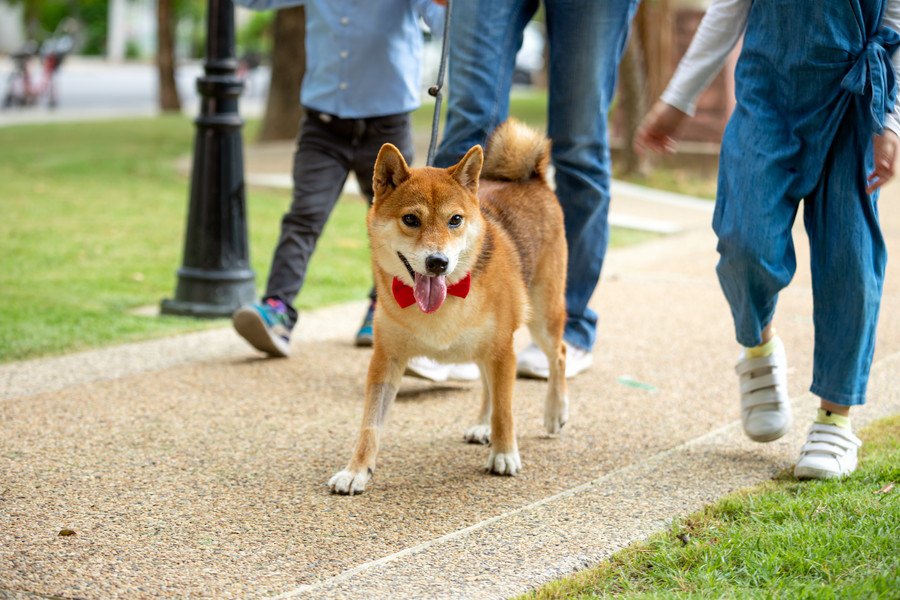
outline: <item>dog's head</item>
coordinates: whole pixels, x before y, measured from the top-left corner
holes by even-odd
[[[368,225],[373,263],[378,268],[413,288],[415,300],[423,312],[430,313],[439,309],[447,295],[447,287],[465,278],[477,259],[477,249],[484,227],[477,195],[479,177],[484,159],[481,146],[472,147],[459,163],[447,169],[427,168],[410,169],[397,147],[386,143],[381,149],[375,163],[373,182],[375,197],[368,219]]]

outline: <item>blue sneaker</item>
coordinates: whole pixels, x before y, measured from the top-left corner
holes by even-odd
[[[291,315],[291,311],[285,303],[275,298],[267,298],[260,302],[240,308],[233,315],[233,323],[235,330],[253,346],[259,350],[275,357],[288,357],[290,353],[290,335],[296,321]]]
[[[358,347],[372,347],[374,340],[373,321],[375,308],[375,301],[373,300],[370,304],[361,326],[356,335],[355,344]]]

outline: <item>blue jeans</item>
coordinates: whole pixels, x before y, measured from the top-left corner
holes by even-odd
[[[564,212],[569,255],[566,295],[568,317],[564,337],[571,345],[590,350],[596,339],[597,314],[587,306],[600,276],[609,237],[608,217],[611,173],[606,117],[614,94],[618,65],[626,43],[631,19],[639,0],[602,0],[587,2],[572,0],[545,0],[549,49],[549,83],[548,134],[552,141],[552,161],[556,170],[556,190]],[[472,146],[485,143],[490,133],[508,117],[509,98],[516,53],[521,46],[524,28],[538,7],[537,0],[454,0],[450,38],[448,118],[444,135],[434,164],[445,168],[457,162]]]

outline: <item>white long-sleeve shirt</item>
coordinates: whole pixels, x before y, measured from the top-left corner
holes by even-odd
[[[694,115],[698,96],[711,82],[722,67],[726,58],[745,31],[752,0],[714,0],[708,9],[686,53],[680,62],[669,84],[661,97],[662,101],[690,115]],[[881,24],[900,32],[900,0],[888,0]],[[900,98],[892,113],[886,116],[885,127],[900,136]],[[900,73],[900,50],[891,57],[895,73]]]

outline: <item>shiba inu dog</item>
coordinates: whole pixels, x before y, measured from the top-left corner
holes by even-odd
[[[472,147],[459,163],[447,169],[408,167],[398,149],[388,143],[381,148],[374,170],[374,199],[367,221],[378,301],[374,322],[374,350],[368,372],[362,427],[349,465],[329,480],[331,491],[342,494],[362,493],[374,472],[381,426],[396,395],[408,358],[424,355],[443,362],[476,361],[482,374],[483,394],[479,421],[463,434],[469,443],[491,444],[486,470],[503,475],[514,475],[522,468],[514,430],[512,406],[516,367],[513,334],[526,321],[533,338],[549,358],[550,372],[544,419],[547,433],[558,433],[568,418],[565,372],[565,348],[562,338],[566,316],[564,295],[567,258],[562,211],[545,178],[550,141],[515,121],[501,125],[489,139],[486,159],[480,146]]]

